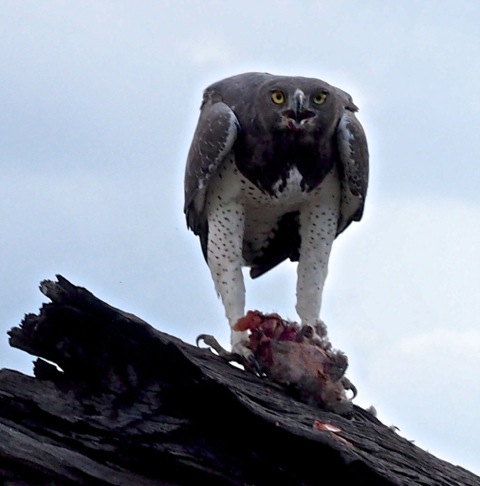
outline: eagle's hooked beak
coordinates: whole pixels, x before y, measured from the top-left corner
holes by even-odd
[[[285,116],[292,120],[294,127],[298,128],[305,123],[305,121],[315,116],[315,113],[311,111],[306,108],[306,97],[303,91],[299,89],[297,89],[292,97],[291,102],[289,109],[284,112]]]
[[[293,99],[294,111],[297,116],[298,117],[304,110],[305,102],[306,98],[304,93],[302,90],[298,89],[294,92]]]

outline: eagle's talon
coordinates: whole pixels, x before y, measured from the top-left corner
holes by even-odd
[[[222,349],[223,351],[223,349],[216,339],[211,335],[204,334],[200,334],[196,339],[196,343],[197,347],[200,347],[200,341],[203,341],[206,345],[211,347],[217,350],[217,348]]]
[[[197,347],[200,347],[200,341],[203,341],[206,345],[212,349],[222,358],[228,361],[236,361],[239,355],[236,353],[230,352],[223,348],[219,343],[216,338],[215,339],[212,335],[202,334],[196,338],[196,343]]]
[[[211,335],[201,334],[196,339],[196,343],[197,347],[200,347],[200,341],[203,341],[205,345],[206,345],[215,351],[219,357],[230,363],[235,362],[242,365],[245,365],[246,358],[245,358],[240,354],[236,352],[230,352],[228,351],[220,345],[216,338]]]
[[[242,364],[246,370],[251,372],[259,376],[263,376],[265,373],[263,368],[260,364],[259,362],[253,354],[246,356],[241,356],[242,361],[241,365]]]
[[[352,400],[356,397],[358,393],[357,389],[353,383],[347,378],[345,376],[341,379],[341,383],[346,391],[348,390],[352,391],[352,397],[349,399]]]
[[[263,375],[264,373],[263,369],[251,350],[243,346],[235,351],[229,352],[220,345],[216,338],[211,335],[201,334],[196,339],[196,344],[199,348],[202,340],[204,344],[216,352],[219,357],[230,363],[234,362],[243,366],[246,370],[258,375]]]

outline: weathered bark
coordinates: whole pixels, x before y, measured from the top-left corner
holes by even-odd
[[[258,485],[286,484],[293,485],[336,484],[365,485],[479,485],[480,478],[465,470],[438,459],[398,435],[358,406],[346,417],[298,402],[284,388],[228,364],[205,349],[198,349],[155,329],[137,317],[110,306],[58,275],[58,282],[42,281],[41,290],[53,302],[43,305],[39,315],[27,314],[19,327],[10,330],[10,344],[38,357],[32,378],[7,369],[0,370],[0,483],[8,485],[155,485],[161,484]],[[332,431],[321,430],[321,423],[337,427]],[[46,361],[57,364],[61,370]]]

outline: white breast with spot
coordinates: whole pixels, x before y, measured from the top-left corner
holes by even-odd
[[[235,212],[241,211],[245,215],[244,230],[244,242],[249,253],[254,253],[258,251],[264,246],[275,230],[279,218],[287,212],[302,211],[304,208],[310,210],[312,205],[320,207],[332,198],[336,199],[340,204],[340,188],[336,168],[331,171],[317,188],[307,192],[301,187],[302,177],[297,168],[292,168],[286,181],[280,180],[274,184],[274,195],[265,193],[241,174],[231,157],[224,162],[215,175],[210,184],[210,189],[207,198],[207,214],[211,213],[210,208],[221,206],[229,209],[222,213],[228,215],[227,217],[235,217]]]

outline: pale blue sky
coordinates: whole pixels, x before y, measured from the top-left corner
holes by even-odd
[[[3,0],[0,4],[0,278],[0,366],[30,372],[32,358],[8,347],[6,330],[19,323],[25,312],[35,312],[44,300],[37,288],[39,281],[59,273],[111,303],[143,318],[158,328],[192,343],[197,333],[210,332],[226,342],[229,331],[196,238],[186,230],[182,212],[184,162],[198,114],[202,88],[223,77],[250,70],[319,77],[353,94],[371,148],[371,183],[364,220],[344,232],[334,248],[322,311],[334,345],[350,355],[349,376],[359,389],[358,404],[376,406],[381,420],[399,426],[400,433],[442,458],[480,472],[479,420],[480,400],[479,252],[480,244],[480,139],[478,132],[480,109],[480,4],[476,1],[287,1],[61,1]],[[285,264],[260,280],[246,284],[248,306],[294,318],[294,265]]]

